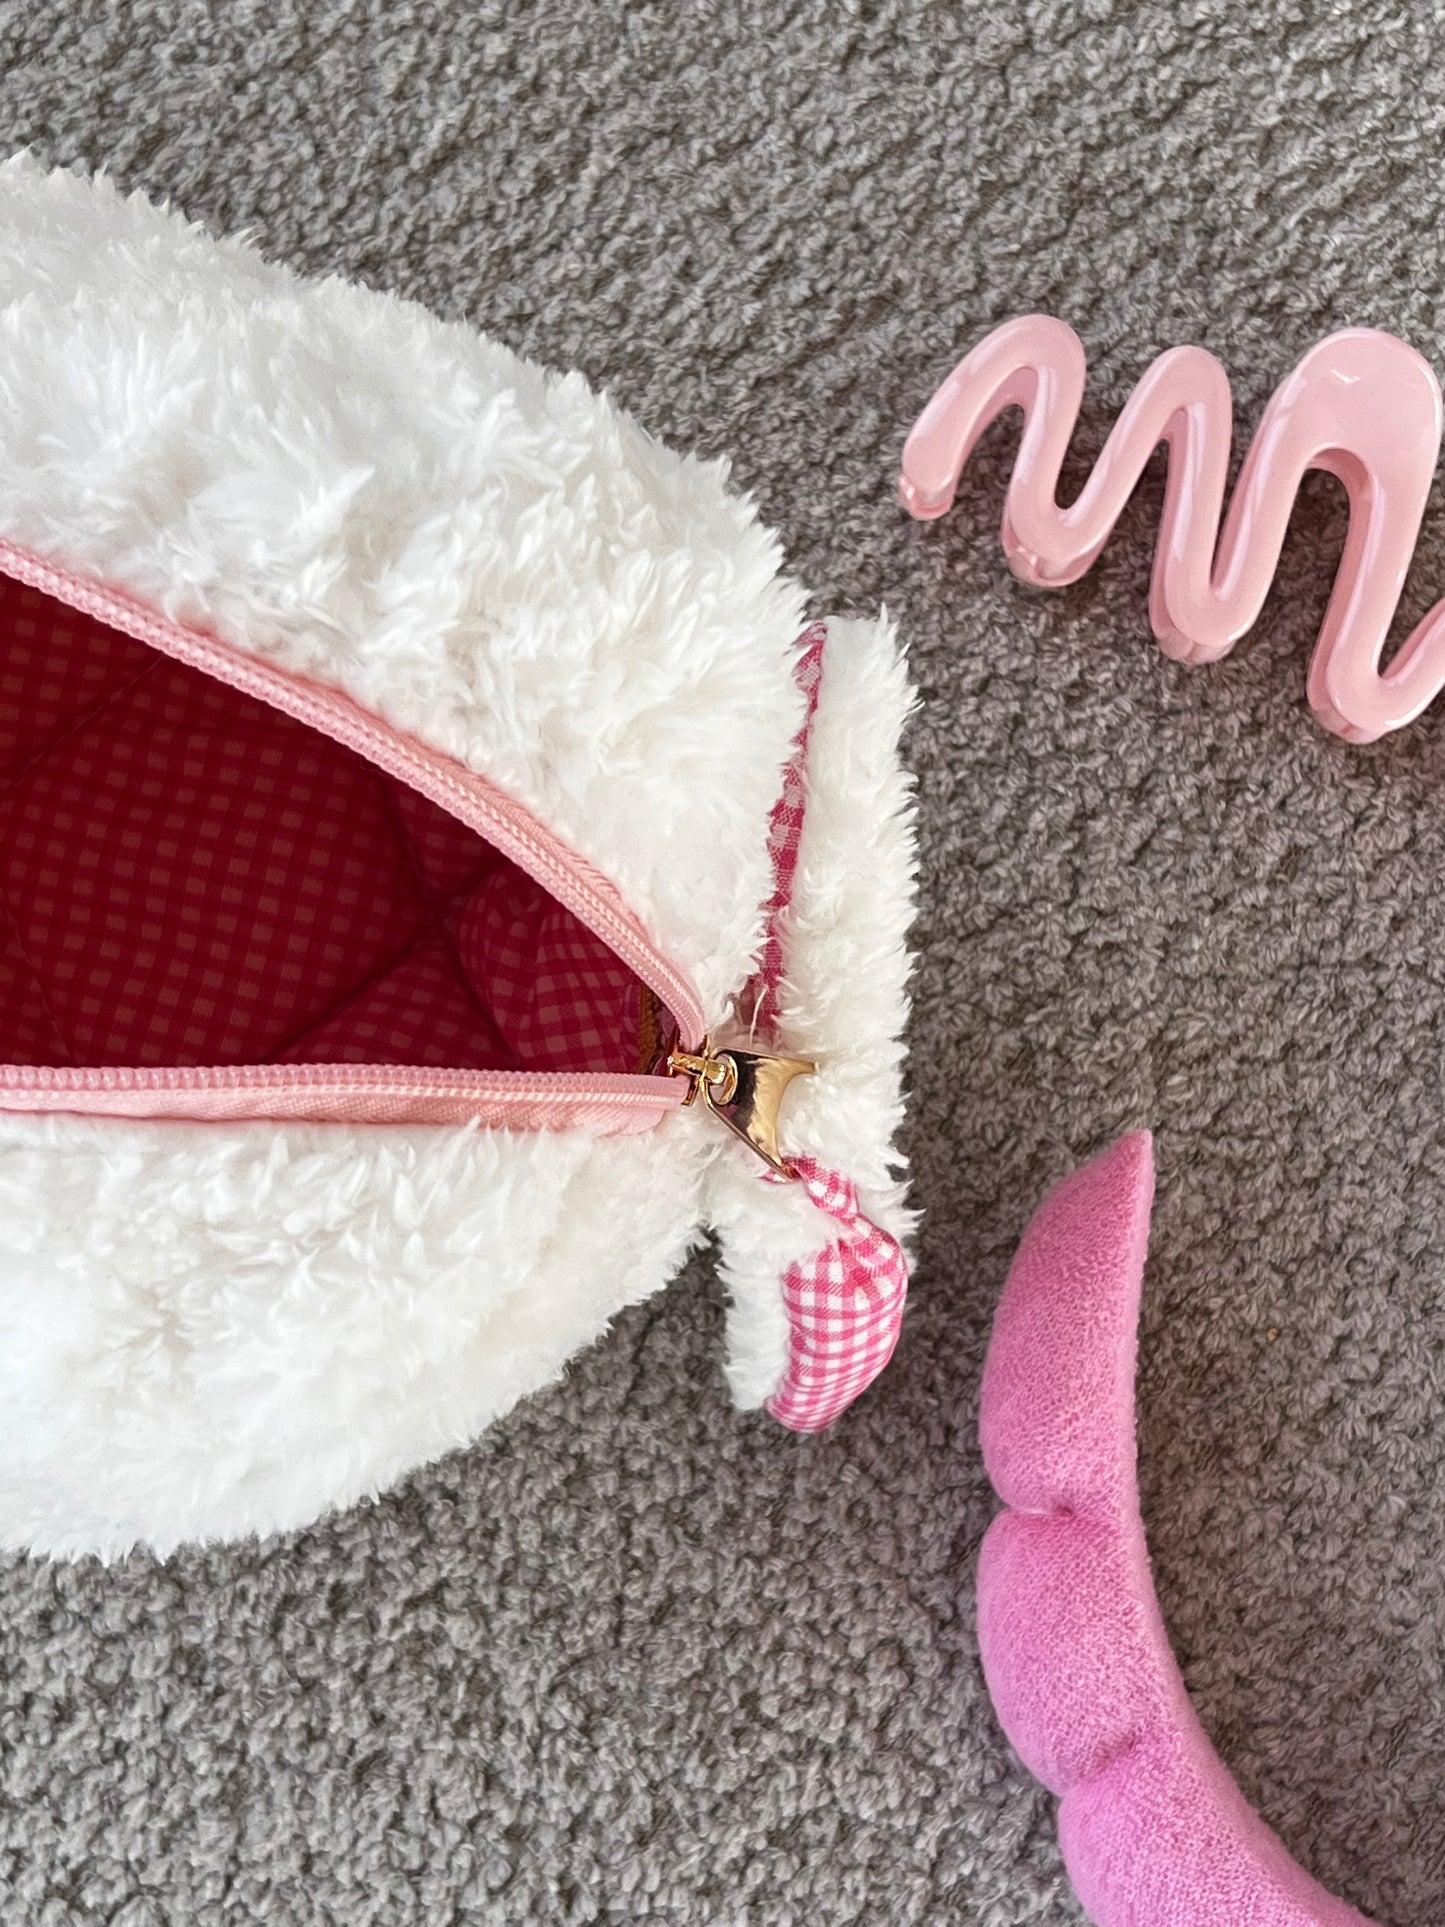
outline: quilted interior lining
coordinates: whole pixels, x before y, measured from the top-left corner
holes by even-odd
[[[318,732],[27,587],[0,577],[0,1063],[52,1066],[180,1067],[302,1062],[411,1064],[436,1068],[635,1071],[647,1068],[650,1001],[638,979],[596,936],[481,837],[422,796]]]

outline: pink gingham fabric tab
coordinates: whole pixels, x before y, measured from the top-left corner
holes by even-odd
[[[897,1343],[907,1293],[908,1263],[899,1243],[861,1213],[855,1185],[807,1158],[798,1158],[792,1166],[813,1202],[834,1221],[837,1230],[819,1253],[790,1267],[782,1283],[791,1331],[789,1362],[782,1384],[766,1404],[770,1415],[789,1429],[809,1433],[825,1429],[884,1369]]]

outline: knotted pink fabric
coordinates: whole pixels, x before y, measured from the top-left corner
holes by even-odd
[[[799,1158],[792,1165],[813,1202],[836,1222],[835,1238],[813,1257],[791,1267],[782,1283],[791,1329],[789,1365],[782,1384],[766,1405],[771,1416],[794,1431],[815,1432],[824,1428],[878,1376],[890,1359],[899,1335],[909,1276],[907,1260],[899,1243],[860,1212],[855,1185],[809,1159]]]

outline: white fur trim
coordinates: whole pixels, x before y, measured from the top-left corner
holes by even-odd
[[[135,197],[19,158],[0,169],[0,535],[351,696],[500,783],[612,879],[716,1014],[750,971],[770,890],[766,825],[802,709],[789,659],[803,608],[751,506],[726,492],[722,468],[669,454],[574,376],[558,378],[409,304],[337,282],[307,284]],[[0,1541],[52,1552],[116,1551],[291,1526],[373,1490],[457,1443],[549,1379],[625,1305],[662,1287],[709,1216],[723,1229],[733,1295],[731,1380],[745,1404],[774,1388],[785,1352],[780,1271],[820,1238],[816,1212],[799,1193],[762,1185],[748,1156],[689,1111],[644,1137],[0,1117]],[[789,1040],[824,1059],[789,1116],[790,1138],[859,1179],[866,1209],[897,1232],[909,1222],[889,1156],[897,1115],[911,848],[895,745],[908,694],[886,626],[835,624],[810,756],[810,805],[787,944]]]
[[[4,1255],[4,1341],[0,1348],[0,1539],[38,1552],[118,1554],[138,1540],[164,1551],[187,1538],[229,1537],[304,1523],[469,1440],[520,1397],[557,1377],[570,1356],[599,1335],[622,1306],[656,1292],[683,1261],[699,1222],[693,1120],[676,1115],[652,1135],[598,1140],[584,1135],[318,1126],[197,1126],[0,1117],[0,1234]]]
[[[914,1225],[899,1172],[896,1138],[904,1114],[901,1087],[909,962],[906,940],[914,909],[915,860],[910,781],[900,762],[897,744],[913,698],[889,622],[829,621],[823,675],[806,765],[806,811],[791,906],[781,931],[785,975],[780,996],[781,1047],[819,1060],[818,1075],[793,1084],[785,1116],[787,1145],[854,1179],[864,1214],[905,1243]],[[723,1270],[731,1292],[728,1374],[735,1398],[743,1407],[761,1404],[779,1386],[787,1361],[788,1334],[778,1283],[789,1265],[821,1248],[832,1227],[799,1187],[767,1186],[745,1148],[727,1146],[711,1168],[708,1211],[722,1238]]]
[[[801,711],[788,666],[804,603],[751,503],[726,490],[726,468],[669,452],[575,375],[549,375],[464,326],[441,322],[416,305],[334,279],[311,284],[140,199],[18,156],[0,168],[0,535],[126,589],[178,619],[329,685],[498,782],[608,876],[715,1012],[747,974],[768,889],[764,825]]]

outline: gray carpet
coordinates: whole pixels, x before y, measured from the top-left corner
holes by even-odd
[[[1254,637],[1212,671],[1167,664],[1145,628],[1156,474],[1090,580],[1052,597],[1013,584],[994,536],[1012,442],[992,435],[944,525],[908,525],[890,497],[900,435],[952,357],[998,319],[1044,307],[1081,330],[1093,372],[1080,446],[1094,447],[1149,356],[1197,340],[1225,358],[1250,419],[1298,353],[1338,324],[1395,328],[1445,369],[1440,36],[1385,0],[1031,4],[732,0],[726,7],[420,0],[18,0],[3,11],[2,139],[97,164],[308,269],[339,269],[472,319],[533,356],[583,368],[676,444],[733,455],[824,608],[892,606],[911,641],[925,706],[910,743],[921,784],[924,879],[911,1141],[926,1224],[914,1314],[890,1376],[831,1436],[803,1444],[723,1403],[719,1290],[701,1265],[482,1443],[378,1502],[291,1539],[104,1571],[11,1564],[3,1575],[0,1915],[25,1927],[292,1922],[1073,1923],[1050,1812],[996,1731],[976,1669],[970,1570],[991,1506],[974,1447],[975,1389],[989,1317],[1016,1237],[1048,1181],[1127,1126],[1157,1126],[1162,1180],[1147,1298],[1142,1397],[1145,1502],[1167,1617],[1201,1715],[1246,1790],[1323,1880],[1395,1927],[1445,1918],[1442,1361],[1445,1357],[1445,706],[1392,742],[1350,750],[1312,725],[1301,683],[1344,524],[1333,484],[1305,492],[1276,592]],[[1411,620],[1445,590],[1445,492],[1407,594]]]

